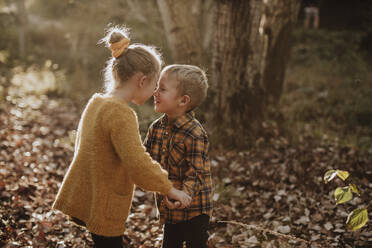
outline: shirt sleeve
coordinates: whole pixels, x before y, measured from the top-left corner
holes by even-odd
[[[207,137],[203,135],[197,137],[191,136],[187,137],[185,141],[186,147],[186,160],[190,168],[185,172],[185,180],[183,181],[184,191],[192,197],[199,192],[201,185],[204,180],[204,175],[209,174],[209,168],[207,165],[207,159],[208,145],[209,145]]]
[[[153,160],[147,152],[142,144],[139,132],[137,116],[131,109],[126,110],[118,109],[115,111],[109,111],[110,113],[105,115],[107,119],[103,122],[107,124],[108,131],[115,151],[122,162],[121,164],[125,167],[134,183],[146,191],[150,191],[159,192],[163,194],[168,194],[168,193],[172,187],[172,183],[168,179],[168,173],[161,168],[160,164]]]

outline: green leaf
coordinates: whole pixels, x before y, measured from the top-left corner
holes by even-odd
[[[359,229],[365,225],[368,221],[368,212],[366,208],[360,208],[353,210],[348,216],[346,223],[348,227],[351,231],[354,231]]]
[[[326,184],[335,178],[337,174],[337,171],[332,169],[332,170],[327,171],[324,176],[324,180]]]
[[[358,185],[356,185],[352,183],[350,183],[349,186],[351,188],[352,192],[356,193],[359,197],[360,196],[360,192],[357,186]]]
[[[347,171],[337,170],[337,176],[344,181],[349,177],[349,172]]]
[[[353,197],[351,190],[352,189],[348,186],[346,187],[342,187],[344,188],[338,187],[335,191],[334,195],[336,202],[336,204],[339,204],[344,203],[351,200]]]

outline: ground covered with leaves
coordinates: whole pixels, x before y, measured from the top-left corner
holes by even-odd
[[[349,212],[357,206],[365,206],[372,197],[372,153],[361,153],[355,149],[340,145],[337,140],[331,140],[326,137],[315,140],[310,133],[303,132],[296,143],[289,143],[287,138],[282,137],[273,123],[264,123],[262,127],[267,135],[257,141],[254,148],[244,151],[232,151],[212,150],[210,155],[215,187],[214,201],[215,207],[210,229],[210,247],[230,248],[235,247],[372,247],[372,228],[370,222],[358,232],[348,232],[345,222]],[[73,155],[73,145],[75,132],[82,108],[65,99],[48,97],[44,95],[20,94],[10,88],[1,104],[0,117],[0,247],[90,247],[92,243],[89,233],[83,228],[72,225],[66,217],[58,212],[51,211],[51,206]],[[129,247],[160,247],[162,236],[162,228],[155,219],[156,211],[151,193],[146,193],[137,188],[123,241]],[[326,171],[334,168],[347,170],[360,179],[363,197],[356,197],[348,203],[336,206],[333,197],[334,188],[342,185],[342,181],[335,179],[332,183],[324,184],[323,176]]]

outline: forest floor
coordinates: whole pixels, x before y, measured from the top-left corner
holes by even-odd
[[[310,130],[303,132],[296,143],[289,142],[286,138],[280,135],[275,125],[264,122],[263,127],[271,138],[259,139],[252,149],[238,152],[234,151],[212,150],[210,156],[215,189],[214,200],[215,207],[210,229],[210,247],[222,248],[243,247],[372,247],[372,227],[369,223],[359,231],[351,232],[347,230],[345,222],[349,212],[353,209],[366,203],[358,197],[347,203],[336,206],[333,195],[334,189],[344,183],[337,179],[328,184],[323,183],[323,174],[330,169],[344,169],[360,179],[360,184],[365,198],[372,199],[372,152],[361,152],[357,149],[339,144],[337,140],[314,139]],[[64,215],[58,212],[51,211],[51,206],[73,155],[74,131],[77,126],[82,109],[66,99],[49,97],[45,95],[19,94],[16,89],[10,89],[0,108],[0,158],[0,247],[86,247],[92,244],[90,236],[86,229],[72,225]],[[160,247],[162,236],[162,228],[155,219],[156,211],[151,193],[146,193],[137,188],[135,195],[124,238],[127,247]]]

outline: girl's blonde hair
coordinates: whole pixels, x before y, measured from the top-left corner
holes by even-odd
[[[143,74],[152,78],[158,74],[163,63],[161,54],[157,51],[155,47],[141,44],[131,44],[118,58],[112,57],[107,61],[104,71],[105,90],[108,94],[125,82],[137,72],[142,72]],[[129,33],[127,28],[123,27],[112,27],[107,32],[105,37],[99,41],[101,43],[105,43],[106,47],[110,47],[114,43],[120,42],[123,38],[129,39]]]
[[[208,82],[206,74],[202,69],[196,66],[192,65],[173,64],[165,67],[162,71],[162,75],[165,72],[167,76],[171,76],[178,82],[177,89],[179,95],[188,95],[190,98],[190,105],[188,111],[195,109],[197,107],[203,102],[207,95],[208,86]]]

